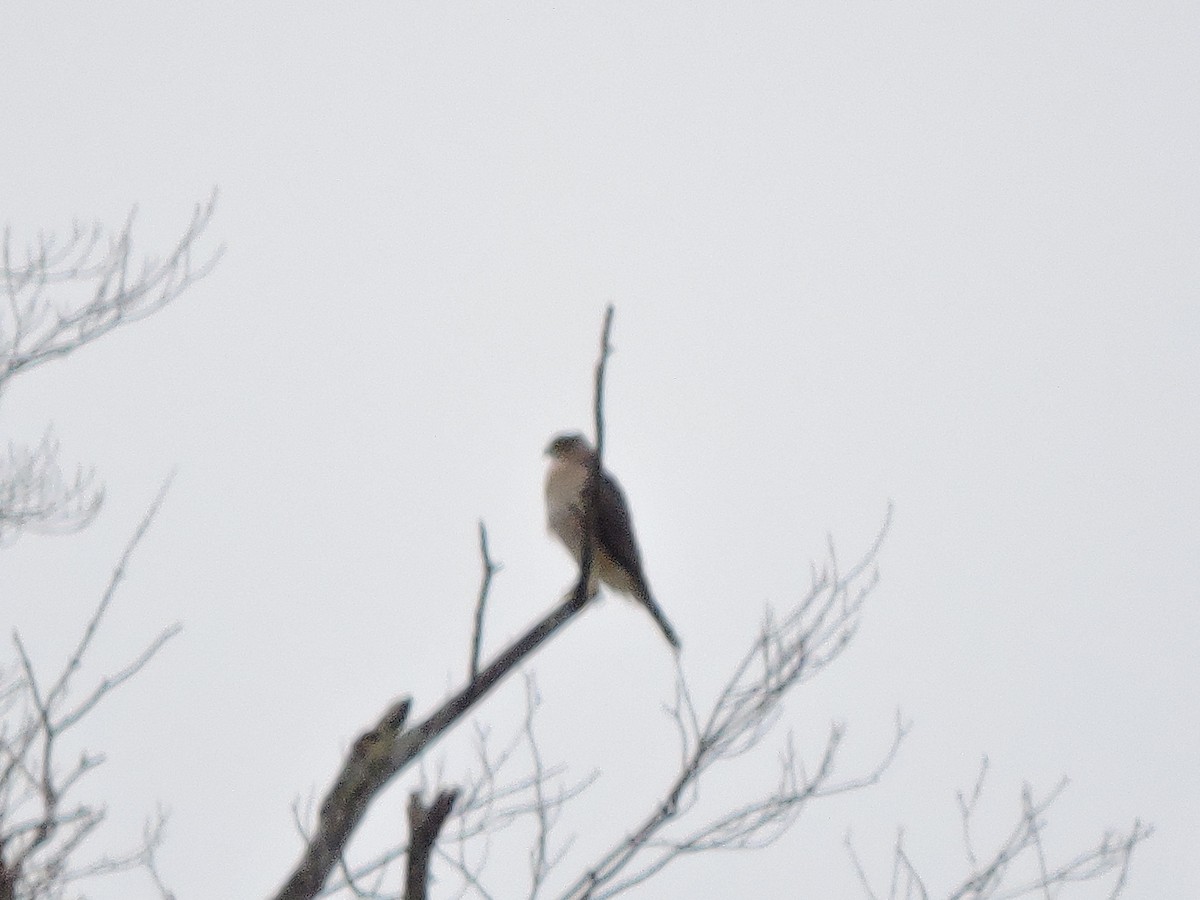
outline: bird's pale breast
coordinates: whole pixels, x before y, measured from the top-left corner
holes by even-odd
[[[577,463],[563,460],[554,460],[547,473],[545,489],[546,495],[547,525],[549,531],[559,538],[577,560],[581,554],[583,529],[582,516],[582,492],[587,479],[587,468]]]

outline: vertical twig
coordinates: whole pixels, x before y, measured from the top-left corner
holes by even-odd
[[[1122,865],[1118,876],[1108,900],[1117,900],[1126,886],[1132,853],[1137,843],[1150,835],[1154,829],[1150,828],[1143,829],[1140,819],[1135,819],[1128,840],[1122,844]]]
[[[533,718],[540,701],[534,676],[526,674],[526,698],[527,712],[524,728],[533,768],[532,783],[536,828],[534,845],[530,853],[531,882],[528,900],[536,900],[549,869],[548,851],[548,841],[551,824],[550,815],[544,792],[546,772],[533,729]]]
[[[614,308],[610,303],[606,309],[602,330],[599,356],[596,364],[594,398],[595,452],[592,457],[584,498],[586,530],[586,538],[583,543],[580,562],[580,578],[575,590],[574,601],[581,606],[588,597],[594,557],[595,536],[598,530],[598,507],[599,485],[605,434],[604,429],[603,402],[604,382],[607,360],[611,352],[610,337]]]
[[[595,437],[595,455],[598,465],[603,453],[605,436],[603,410],[604,381],[607,361],[611,354],[610,337],[614,311],[614,306],[610,303],[606,309],[602,330],[600,350],[595,372],[594,409]]]
[[[848,829],[844,841],[844,845],[850,858],[851,864],[856,873],[862,888],[868,900],[879,900],[872,888],[869,879],[854,846],[852,833]]]
[[[972,871],[977,871],[979,863],[975,851],[971,835],[971,819],[981,795],[988,770],[989,762],[986,753],[981,760],[980,769],[970,799],[966,799],[963,792],[959,791],[957,795],[963,836],[963,842],[968,862],[971,867]]]
[[[1035,808],[1030,785],[1026,783],[1023,788],[1022,795],[1023,809],[1027,823],[1029,838],[1034,848],[1040,879],[1040,883],[1045,900],[1053,900],[1050,888],[1051,882],[1047,867],[1045,852],[1042,841],[1038,819],[1038,814]]]
[[[483,573],[475,612],[469,675],[469,680],[474,681],[478,675],[484,615],[492,578],[499,569],[489,556],[486,527],[482,520],[479,523],[480,549]]]

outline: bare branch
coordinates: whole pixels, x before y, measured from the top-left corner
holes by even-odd
[[[137,272],[131,271],[134,212],[99,254],[104,232],[98,225],[87,231],[76,226],[71,238],[59,247],[53,238],[45,238],[27,252],[23,263],[13,260],[11,232],[6,229],[0,275],[8,301],[0,310],[0,391],[14,374],[66,355],[123,324],[133,323],[163,308],[213,269],[222,252],[219,248],[201,263],[193,263],[193,249],[212,218],[218,194],[215,190],[207,201],[196,205],[189,225],[165,259],[145,258]],[[80,296],[49,300],[43,289],[51,285],[73,284]]]
[[[1153,828],[1149,826],[1144,826],[1139,819],[1135,819],[1133,825],[1127,838],[1119,848],[1121,859],[1118,877],[1109,896],[1109,900],[1117,900],[1126,885],[1129,867],[1134,849],[1137,843],[1149,837],[1153,832]]]
[[[595,456],[598,461],[603,455],[605,435],[603,404],[605,376],[607,361],[612,351],[610,344],[611,329],[615,311],[613,305],[609,304],[606,308],[602,329],[599,353],[595,370],[594,395]]]
[[[844,575],[839,575],[833,555],[825,572],[815,578],[812,589],[779,623],[768,614],[760,634],[740,659],[705,717],[696,716],[696,705],[680,668],[676,704],[670,711],[681,740],[681,765],[675,780],[638,829],[619,841],[561,895],[573,899],[612,897],[649,879],[681,855],[715,849],[764,847],[784,832],[809,800],[873,785],[895,756],[908,728],[898,717],[894,743],[874,770],[860,777],[839,782],[833,781],[834,761],[842,736],[842,726],[833,726],[813,775],[808,775],[789,744],[783,755],[778,788],[762,797],[688,827],[682,822],[694,807],[701,778],[718,764],[737,758],[759,745],[778,717],[782,700],[789,690],[814,676],[841,653],[857,625],[857,617],[877,576],[868,570],[878,553],[890,520],[890,514],[864,558]],[[679,821],[683,830],[674,833],[667,827]]]
[[[902,836],[902,831],[897,840],[896,853],[897,861],[905,876],[905,898],[911,898],[915,889],[919,900],[928,900],[928,892],[924,882],[916,870],[903,847]]]
[[[1044,900],[1053,900],[1050,889],[1050,884],[1047,869],[1045,851],[1041,837],[1041,827],[1038,814],[1034,808],[1031,789],[1029,784],[1024,784],[1022,791],[1022,801],[1025,824],[1038,866],[1042,891]]]
[[[548,836],[551,826],[545,796],[543,791],[544,767],[533,732],[532,715],[526,717],[525,728],[534,768],[533,784],[536,825],[534,845],[530,852],[530,888],[528,896],[532,900],[537,897],[550,865],[547,852]],[[539,701],[535,683],[530,675],[526,677],[527,705],[532,709]]]
[[[980,798],[989,766],[988,756],[984,755],[981,760],[980,770],[969,801],[965,799],[962,790],[957,793],[963,837],[963,841],[969,865],[974,870],[978,864],[971,835],[971,820]]]
[[[411,701],[406,697],[387,712],[377,726],[360,737],[322,805],[319,826],[306,845],[302,858],[276,896],[276,900],[308,900],[318,894],[345,851],[346,844],[375,796],[496,686],[513,669],[582,609],[587,602],[592,553],[590,540],[584,546],[580,580],[573,591],[560,604],[424,720],[411,728],[403,729]],[[607,311],[601,345],[601,358],[597,368],[597,404],[598,436],[603,434],[600,402],[612,307]],[[594,521],[590,521],[591,533],[595,534]],[[594,519],[595,501],[590,502]],[[595,478],[590,493],[595,494]]]
[[[586,538],[582,543],[580,558],[580,574],[574,593],[574,601],[582,606],[589,597],[598,526],[600,474],[602,470],[605,432],[603,406],[604,380],[608,358],[611,354],[610,337],[614,308],[611,303],[606,309],[602,330],[599,355],[595,369],[594,400],[595,449],[590,459],[588,478],[583,490],[584,518],[586,525]]]
[[[125,548],[110,578],[108,585],[83,632],[80,640],[49,694],[48,703],[55,704],[66,695],[71,678],[80,668],[84,656],[91,644],[125,574],[130,559],[147,532],[166,496],[174,477],[174,472],[165,479],[152,503]],[[171,626],[127,669],[110,679],[107,687],[102,686],[92,697],[71,714],[72,721],[77,721],[103,694],[122,683],[138,671],[168,639],[179,631],[179,626]]]
[[[418,792],[411,794],[408,809],[410,837],[404,900],[425,900],[427,892],[429,857],[443,825],[452,808],[457,797],[457,790],[442,790],[428,807],[424,805]]]
[[[176,896],[166,885],[158,869],[156,855],[157,849],[161,846],[166,823],[166,813],[160,809],[155,820],[147,824],[143,833],[143,842],[144,846],[142,864],[150,877],[155,888],[161,900],[176,900]]]
[[[301,862],[277,896],[281,900],[308,900],[320,890],[371,800],[393,778],[407,767],[487,694],[514,668],[583,608],[572,594],[526,634],[505,650],[472,681],[466,685],[419,724],[401,732],[403,717],[393,726],[384,724],[392,718],[386,713],[380,726],[363,735],[355,745],[356,749],[346,761],[334,787],[322,805],[322,814],[318,829],[307,845]],[[406,697],[401,703],[406,714],[409,701]]]
[[[1116,898],[1124,887],[1131,857],[1136,846],[1154,831],[1137,820],[1126,834],[1105,833],[1100,842],[1058,865],[1051,865],[1042,837],[1046,826],[1043,820],[1047,811],[1062,795],[1068,783],[1065,777],[1041,799],[1036,799],[1028,784],[1021,791],[1021,813],[1015,826],[989,859],[981,860],[973,844],[971,823],[980,802],[989,762],[985,756],[969,799],[960,791],[957,797],[971,875],[945,895],[951,900],[1010,900],[1021,897],[1053,898],[1060,887],[1068,884],[1097,881],[1117,872],[1110,898]],[[929,892],[898,838],[894,852],[891,897],[903,889],[907,897],[914,889],[923,899]],[[868,898],[875,899],[862,866],[852,851],[852,862]],[[1014,871],[1035,871],[1037,876],[1022,881],[1009,878]]]
[[[861,886],[868,900],[878,900],[878,896],[874,892],[869,879],[854,846],[852,833],[847,830],[844,843]]]
[[[96,482],[95,472],[78,467],[73,476],[66,476],[59,461],[59,443],[48,429],[39,444],[33,449],[10,443],[5,457],[0,457],[0,546],[10,542],[27,530],[43,533],[68,533],[81,530],[93,521],[103,503],[104,491]]]
[[[483,573],[475,612],[469,672],[469,680],[473,681],[477,677],[481,646],[485,608],[492,580],[500,566],[493,562],[489,554],[486,528],[481,519],[479,525],[480,549]]]
[[[479,881],[476,873],[472,871],[461,856],[456,857],[451,855],[439,847],[434,846],[436,853],[458,871],[468,886],[474,890],[484,900],[495,900],[494,896]]]
[[[805,598],[778,623],[769,617],[761,634],[738,664],[702,724],[681,671],[674,715],[681,738],[681,772],[665,799],[636,833],[621,843],[564,896],[577,897],[610,897],[646,880],[682,854],[717,848],[764,846],[784,831],[808,800],[874,784],[894,757],[908,728],[898,718],[895,740],[879,765],[864,776],[839,782],[833,779],[834,759],[843,731],[835,725],[813,775],[808,777],[790,745],[783,757],[778,788],[764,797],[699,823],[674,836],[664,836],[662,829],[692,808],[700,775],[718,762],[736,758],[758,744],[777,717],[779,705],[789,688],[813,676],[838,655],[856,626],[857,616],[877,575],[868,568],[880,549],[886,523],[866,556],[846,574],[838,574],[834,555]],[[547,773],[536,750],[528,720],[534,773],[528,782],[533,792],[533,805],[499,813],[493,808],[495,791],[487,754],[482,752],[485,790],[458,794],[463,808],[476,808],[482,795],[488,824],[469,825],[460,817],[458,858],[447,855],[472,889],[483,891],[478,866],[469,865],[462,846],[469,837],[488,834],[493,827],[526,812],[535,815],[535,846],[531,854],[531,893],[537,895],[553,860],[547,835],[563,798],[553,799],[544,792]],[[440,734],[430,730],[453,714],[453,699],[421,725],[395,735],[390,757],[394,764],[382,768],[378,788]],[[399,858],[404,849],[395,848],[371,863],[344,874],[343,887]],[[321,845],[323,825],[309,842],[309,852]],[[345,808],[345,803],[331,796],[322,808]],[[279,897],[309,896],[287,891],[298,886],[292,882]],[[529,693],[530,715],[537,694]],[[338,785],[353,766],[349,760]],[[602,342],[602,359],[608,352],[606,341]],[[578,588],[564,606],[580,595]],[[639,867],[626,871],[634,859]],[[486,669],[477,682],[490,676]]]
[[[63,766],[59,738],[93,711],[100,701],[139,672],[179,628],[166,629],[131,663],[113,675],[105,676],[79,703],[69,704],[72,677],[80,670],[107,613],[132,556],[161,506],[169,483],[168,479],[125,547],[106,588],[80,638],[48,690],[44,690],[20,633],[12,634],[22,675],[2,690],[4,722],[0,729],[0,896],[59,897],[67,883],[143,866],[157,879],[152,855],[162,826],[147,831],[143,846],[125,856],[105,856],[80,866],[75,862],[79,849],[104,821],[104,807],[67,801],[81,779],[103,761],[103,756],[83,753],[73,765]]]
[[[551,788],[552,782],[563,774],[562,767],[545,765],[534,736],[533,721],[540,702],[534,686],[527,681],[525,718],[521,729],[511,741],[497,751],[491,750],[489,729],[475,724],[477,773],[464,779],[449,819],[454,828],[445,830],[457,850],[454,855],[438,851],[462,876],[465,887],[485,897],[488,893],[482,884],[481,873],[486,865],[491,836],[522,820],[533,819],[536,829],[545,829],[543,877],[557,865],[570,841],[556,851],[550,849],[550,832],[565,803],[576,797],[596,779],[596,773],[572,784]],[[387,896],[380,887],[391,866],[408,852],[408,844],[401,844],[378,854],[369,861],[352,866],[342,860],[339,866],[339,877],[331,879],[319,893],[323,897],[348,888],[355,896]],[[522,748],[532,764],[533,773],[509,780],[507,769]],[[375,888],[363,889],[358,883],[372,876],[376,882]],[[475,848],[475,863],[468,860],[468,845]],[[442,783],[440,774],[434,783]]]

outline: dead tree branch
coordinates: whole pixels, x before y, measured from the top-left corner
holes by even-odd
[[[810,800],[875,784],[894,757],[907,729],[898,717],[893,744],[873,770],[855,778],[837,780],[834,762],[844,729],[835,724],[811,775],[788,744],[775,790],[751,802],[706,818],[691,817],[701,777],[720,763],[737,758],[759,744],[778,717],[782,701],[790,689],[812,677],[839,655],[854,633],[864,601],[878,579],[873,566],[887,528],[886,521],[872,547],[849,572],[840,573],[831,547],[829,565],[815,578],[808,594],[779,622],[769,618],[703,719],[696,714],[696,704],[680,669],[674,718],[680,735],[682,768],[667,793],[639,829],[620,841],[562,896],[573,898],[611,897],[648,879],[681,855],[709,850],[763,846],[781,835]],[[315,832],[308,837],[303,860],[276,900],[306,900],[324,889],[331,868],[342,859],[346,843],[372,798],[545,639],[586,605],[592,556],[591,541],[585,541],[578,584],[563,603],[419,725],[404,727],[410,701],[403,699],[377,727],[359,739],[325,803]],[[569,791],[553,797],[545,791],[547,773],[534,744],[532,787],[536,832],[531,859],[530,897],[540,894],[550,868],[562,858],[549,847],[549,830]],[[487,834],[497,821],[489,809],[488,825],[467,826],[465,814],[459,820],[459,855],[439,854],[461,872],[466,886],[483,896],[490,896],[480,879],[481,865],[470,863],[462,848],[468,837]],[[611,306],[606,313],[596,374],[596,450],[603,447],[602,396],[612,319]],[[344,869],[340,885],[360,893],[355,880],[379,873],[407,850],[411,863],[416,842],[405,848],[394,848],[367,865]],[[474,656],[492,566],[483,539],[484,575],[471,647]],[[584,493],[589,532],[595,534],[596,486],[601,454],[596,454],[597,468]],[[474,795],[457,792],[461,806],[473,807]]]
[[[321,891],[332,871],[343,856],[348,840],[376,795],[500,683],[502,679],[585,607],[587,600],[592,558],[591,541],[585,543],[579,581],[572,593],[523,636],[504,650],[486,667],[419,724],[404,728],[412,699],[400,699],[384,715],[378,724],[359,738],[322,805],[318,826],[306,843],[301,860],[278,893],[275,900],[309,900]],[[605,362],[609,353],[609,336],[613,312],[611,305],[606,312],[599,362],[596,369],[596,420],[598,441],[603,435],[602,397]],[[592,498],[589,522],[594,534],[595,503]],[[596,478],[589,491],[594,496]]]
[[[518,822],[533,820],[536,840],[547,848],[540,864],[544,877],[561,859],[570,841],[555,849],[550,846],[550,831],[566,803],[578,796],[597,778],[596,772],[579,781],[564,785],[556,783],[565,773],[565,767],[545,765],[536,742],[533,724],[540,701],[531,675],[526,678],[526,714],[520,731],[501,748],[493,750],[490,729],[475,723],[476,762],[471,775],[465,777],[435,853],[459,873],[466,888],[481,897],[491,896],[481,881],[493,837]],[[343,859],[337,877],[331,878],[318,896],[329,896],[348,889],[355,897],[399,898],[399,891],[390,892],[383,889],[394,865],[408,853],[409,845],[405,843],[381,852],[368,861],[352,865]],[[530,760],[532,773],[513,777],[508,773],[521,757]],[[367,889],[360,885],[370,878],[374,885]]]
[[[411,794],[408,809],[410,833],[409,849],[407,857],[407,873],[404,900],[426,900],[428,880],[428,871],[430,855],[444,823],[449,815],[457,797],[457,790],[442,790],[428,807],[424,805],[418,792]]]

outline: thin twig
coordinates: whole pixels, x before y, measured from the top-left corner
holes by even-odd
[[[480,551],[483,571],[475,612],[469,672],[469,680],[474,681],[478,675],[478,669],[482,637],[485,608],[492,579],[500,567],[490,559],[485,523],[481,520],[479,526]]]
[[[532,784],[534,795],[534,813],[536,824],[534,846],[530,853],[531,882],[528,900],[536,900],[549,867],[547,848],[550,826],[550,816],[543,788],[545,777],[545,769],[533,730],[534,712],[541,701],[533,675],[526,675],[526,700],[527,712],[524,724],[524,730],[533,766]]]

